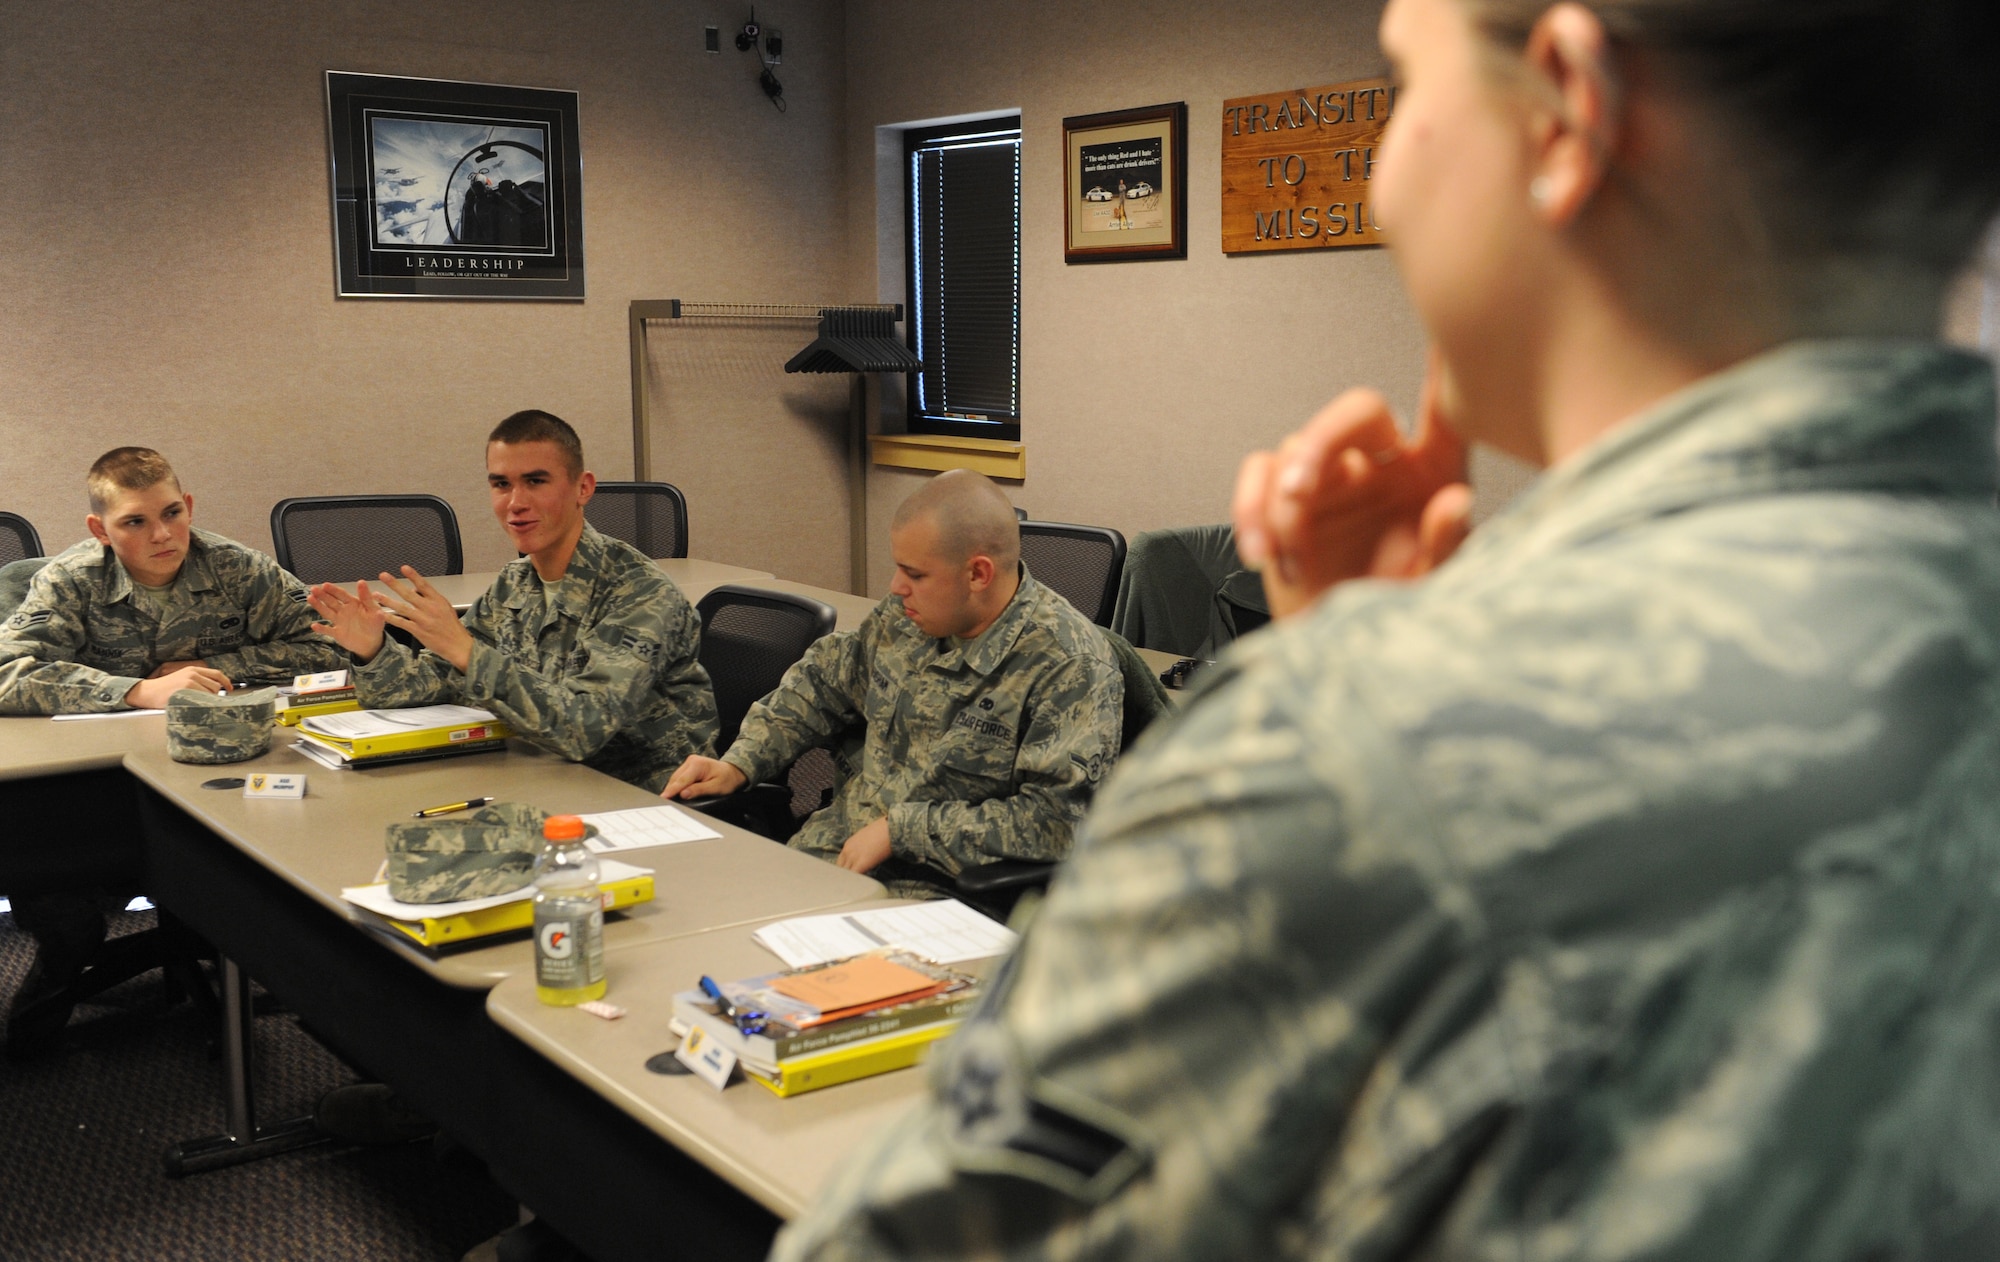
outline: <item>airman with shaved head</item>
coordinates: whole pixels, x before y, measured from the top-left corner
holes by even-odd
[[[934,892],[939,878],[1000,859],[1062,859],[1095,787],[1119,751],[1122,684],[1106,639],[1086,617],[1021,566],[1018,524],[1007,498],[979,473],[955,471],[939,475],[900,506],[890,532],[896,572],[889,594],[858,629],[822,638],[746,716],[738,738],[721,759],[690,757],[667,783],[666,797],[723,794],[777,776],[812,747],[835,746],[862,728],[860,753],[832,802],[809,819],[790,844],[913,894]]]

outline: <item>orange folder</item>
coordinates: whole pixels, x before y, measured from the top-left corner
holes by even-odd
[[[776,979],[769,984],[772,990],[819,1009],[819,1017],[803,1024],[812,1026],[896,1003],[909,1002],[944,991],[950,983],[876,956],[863,956],[837,964]]]

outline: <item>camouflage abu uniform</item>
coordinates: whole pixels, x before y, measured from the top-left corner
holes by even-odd
[[[718,717],[709,678],[697,660],[700,620],[674,583],[636,549],[586,526],[549,609],[543,583],[527,557],[511,562],[461,619],[475,642],[464,674],[428,649],[417,655],[393,639],[354,673],[360,702],[371,709],[454,702],[490,709],[532,744],[655,792],[688,755],[712,751]]]
[[[1241,1258],[1831,1262],[2000,1257],[2000,515],[1993,510],[1995,388],[1985,360],[1923,344],[1852,341],[1792,345],[1694,385],[1564,463],[1423,585],[1359,584],[1233,651],[1178,719],[1147,735],[1105,792],[995,996],[933,1059],[934,1097],[845,1165],[820,1206],[782,1237],[777,1257]]]
[[[1020,588],[994,623],[970,643],[924,635],[893,595],[884,599],[857,630],[822,637],[786,675],[777,690],[750,709],[725,759],[756,783],[778,775],[807,750],[834,740],[859,721],[867,726],[859,760],[830,805],[810,818],[790,844],[832,860],[855,831],[886,815],[891,833],[892,863],[875,875],[907,893],[925,893],[905,864],[920,864],[948,873],[1003,858],[1056,859],[1065,856],[1093,789],[1118,753],[1122,680],[1102,633],[1062,597],[1032,579],[1023,566]]]
[[[38,571],[20,608],[0,626],[0,712],[22,714],[100,712],[128,709],[124,695],[164,662],[202,659],[237,682],[284,679],[344,666],[344,653],[310,629],[314,619],[305,587],[267,555],[223,537],[195,529],[178,580],[161,595],[165,615],[158,620],[134,601],[134,583],[109,546],[90,539],[66,550]]]

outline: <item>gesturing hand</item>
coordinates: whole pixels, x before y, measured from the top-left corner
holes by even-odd
[[[1273,452],[1257,452],[1246,458],[1239,473],[1233,508],[1237,549],[1245,563],[1260,569],[1273,614],[1282,618],[1305,608],[1338,583],[1360,577],[1415,579],[1448,559],[1469,532],[1471,492],[1465,481],[1465,446],[1440,415],[1436,362],[1421,394],[1416,435],[1405,441],[1385,400],[1371,390],[1350,390],[1337,398]]]
[[[312,587],[308,594],[309,603],[322,620],[313,624],[311,629],[332,639],[364,663],[370,661],[380,650],[384,641],[385,613],[378,598],[364,582],[360,582],[353,593],[346,592],[336,584],[324,583]]]
[[[156,675],[134,685],[125,696],[126,703],[137,709],[157,709],[165,707],[168,699],[174,692],[186,688],[216,695],[230,691],[232,684],[226,675],[207,665],[188,665],[164,675]]]
[[[728,795],[743,787],[747,780],[743,772],[732,764],[717,759],[691,754],[674,773],[661,793],[664,798],[690,798]]]
[[[378,577],[393,594],[384,593],[376,597],[390,624],[410,631],[422,645],[436,653],[462,672],[467,669],[473,640],[450,601],[439,593],[414,567],[406,565],[400,568],[405,579],[398,579],[385,572]]]

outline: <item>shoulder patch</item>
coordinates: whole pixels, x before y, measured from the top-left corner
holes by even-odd
[[[621,640],[620,648],[637,656],[649,663],[655,662],[661,655],[662,647],[658,641],[644,638],[632,633],[626,633]]]
[[[54,611],[45,609],[31,612],[24,611],[17,613],[8,620],[7,626],[11,629],[19,630],[44,624],[52,619]]]
[[[974,1019],[953,1036],[951,1052],[935,1079],[949,1142],[959,1162],[968,1167],[1028,1179],[1085,1202],[1099,1201],[1146,1164],[1146,1152],[1129,1138],[1079,1114],[1085,1110],[1060,1107],[1030,1088],[1008,1036],[996,1021]]]

